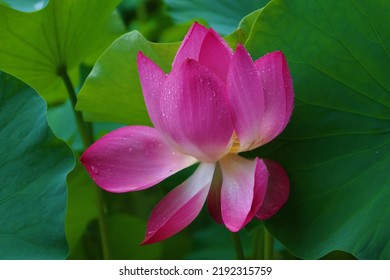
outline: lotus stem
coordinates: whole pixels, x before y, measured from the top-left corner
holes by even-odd
[[[93,138],[92,131],[89,123],[85,122],[83,116],[81,112],[74,110],[77,102],[77,96],[67,71],[66,67],[58,67],[58,75],[60,76],[64,83],[68,93],[76,120],[78,129],[80,133],[84,148],[84,150],[88,147],[93,143]],[[108,239],[107,223],[105,209],[105,205],[103,195],[103,191],[96,186],[96,195],[98,203],[98,219],[100,235],[102,249],[103,253],[103,257],[105,260],[110,259],[110,251]]]
[[[245,258],[241,241],[238,233],[232,233],[233,241],[236,254],[236,258],[239,260],[245,260]]]

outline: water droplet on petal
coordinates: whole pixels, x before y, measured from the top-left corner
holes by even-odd
[[[91,165],[91,169],[94,174],[98,174],[100,172],[98,170],[95,166]]]
[[[144,154],[147,158],[148,157],[152,154],[151,153],[149,150],[145,150]]]
[[[132,146],[131,148],[130,146],[128,149],[129,152],[132,152],[133,150]]]

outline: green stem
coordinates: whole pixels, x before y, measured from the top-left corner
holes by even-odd
[[[274,256],[273,257],[274,251],[274,241],[273,237],[269,231],[264,226],[264,259],[267,260],[272,260]]]
[[[239,260],[244,260],[245,258],[243,250],[241,241],[238,233],[232,233],[233,241],[236,254],[236,258]]]
[[[102,190],[96,186],[95,188],[98,204],[98,221],[101,239],[101,244],[103,253],[103,257],[106,261],[107,260],[111,259],[110,249],[109,245],[108,236],[108,230],[105,207],[104,199]]]
[[[254,250],[253,254],[253,258],[257,260],[263,260],[264,258],[264,239],[263,241],[264,231],[263,226],[260,226],[259,228],[255,230],[254,238],[254,242],[253,246]]]
[[[75,110],[77,99],[76,93],[73,86],[68,74],[65,66],[63,67],[59,67],[57,72],[63,81],[67,90],[70,100],[72,104],[73,111],[76,119],[78,129],[80,133],[84,148],[84,150],[88,147],[93,143],[93,137],[91,128],[90,124],[84,121],[83,116],[81,112]],[[108,238],[107,227],[107,223],[103,196],[103,192],[100,188],[96,187],[96,193],[98,204],[98,216],[99,226],[103,256],[104,259],[110,259],[110,252]]]
[[[59,76],[61,77],[64,83],[68,93],[76,120],[77,126],[80,133],[84,148],[86,149],[88,147],[93,143],[93,137],[91,134],[87,124],[84,120],[81,112],[80,111],[76,111],[75,108],[77,101],[76,92],[75,94],[74,88],[70,79],[67,73],[66,67],[60,67],[58,71]]]

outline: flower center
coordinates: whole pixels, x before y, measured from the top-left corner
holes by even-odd
[[[229,153],[233,154],[237,154],[239,150],[240,146],[240,142],[238,138],[236,133],[234,131],[233,133],[233,142],[230,150]]]

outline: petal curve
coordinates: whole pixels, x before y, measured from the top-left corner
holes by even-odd
[[[208,29],[196,22],[194,22],[190,29],[183,40],[181,45],[178,50],[173,62],[173,69],[180,66],[187,58],[198,60],[199,58],[199,54],[203,41],[205,37],[208,32]]]
[[[195,60],[187,59],[181,66],[172,70],[168,77],[163,89],[164,97],[160,99],[160,106],[162,110],[161,129],[164,136],[177,144],[177,149],[202,161],[209,162],[215,162],[229,151],[233,130],[233,126],[226,98],[224,85],[217,76],[208,69]]]
[[[265,192],[267,173],[264,173],[265,168],[261,160],[249,160],[234,154],[225,157],[219,162],[222,170],[223,180],[221,190],[221,213],[223,222],[228,229],[233,232],[237,232],[251,220],[257,211],[261,204],[263,195],[258,195]],[[258,183],[256,187],[255,180]],[[255,177],[259,177],[258,181]],[[259,171],[255,172],[257,168]]]
[[[240,142],[239,152],[253,149],[256,144],[262,141],[262,136],[261,132],[263,115],[264,115],[264,99],[262,81],[258,72],[255,67],[253,62],[249,54],[243,46],[239,44],[233,56],[231,64],[228,72],[227,81],[227,91],[231,113],[234,124],[235,131]]]
[[[210,29],[204,38],[201,48],[200,47],[199,59],[198,61],[203,65],[207,67],[213,72],[218,75],[223,83],[226,83],[228,69],[231,62],[232,56],[232,50],[222,38],[221,36],[217,34],[214,30],[210,28]]]
[[[260,208],[263,203],[265,196],[267,188],[269,174],[266,166],[262,159],[256,158],[256,164],[254,184],[253,193],[253,198],[250,209],[241,227],[241,228],[251,221]],[[223,224],[224,222],[222,217],[221,208],[221,190],[223,178],[222,172],[220,167],[218,163],[214,173],[213,179],[209,193],[208,198],[208,207],[210,214],[214,219],[218,223]],[[226,183],[226,177],[225,179],[225,185]],[[236,190],[239,192],[241,190]]]
[[[259,210],[263,203],[265,198],[268,184],[269,176],[269,172],[266,165],[264,161],[258,158],[256,158],[255,182],[253,199],[251,209],[248,215],[244,224],[248,223],[252,220]]]
[[[175,234],[183,229],[187,226],[194,220],[201,210],[206,199],[210,186],[215,166],[214,164],[201,163],[193,175],[179,186],[175,188],[164,197],[153,210],[149,218],[147,225],[145,238],[142,244],[149,244],[161,241]]]
[[[195,163],[197,159],[181,154],[174,150],[167,144],[163,140],[156,129],[144,126],[126,126],[113,131],[104,136],[89,147],[81,157],[81,161],[97,185],[106,190],[114,193],[133,191],[144,189],[152,186],[180,170]]]
[[[144,98],[148,113],[155,128],[160,129],[159,121],[161,117],[161,110],[159,106],[159,99],[161,96],[161,89],[167,77],[165,73],[151,60],[147,57],[141,52],[138,52],[137,57],[137,64],[139,75],[141,85]]]
[[[255,61],[255,66],[260,74],[262,82],[264,88],[265,108],[261,132],[264,138],[264,144],[272,140],[283,131],[290,119],[292,113],[294,96],[291,77],[286,59],[281,51],[276,51],[271,53],[267,54]]]
[[[289,179],[287,174],[283,168],[279,164],[274,161],[270,160],[264,160],[270,175],[268,182],[268,185],[265,198],[263,203],[260,208],[256,214],[256,217],[261,220],[265,220],[271,217],[285,204],[288,199],[290,187]]]

